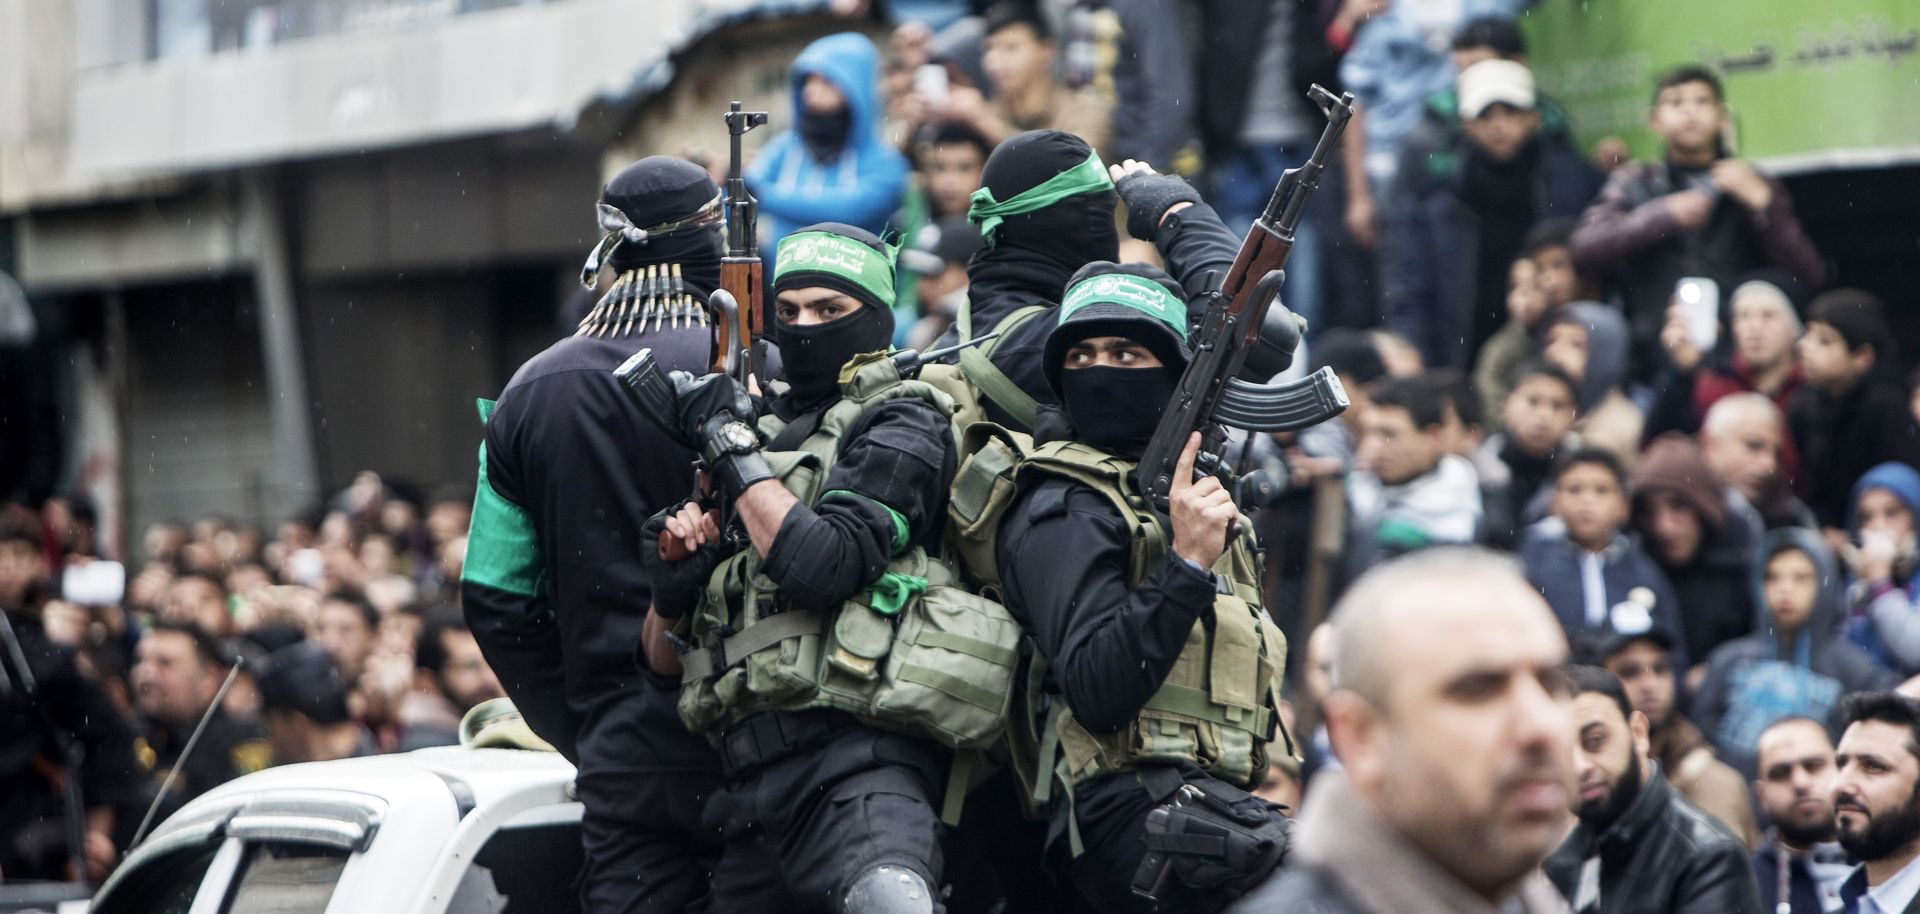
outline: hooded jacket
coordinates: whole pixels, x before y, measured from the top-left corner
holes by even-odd
[[[1563,322],[1578,323],[1588,331],[1588,363],[1576,389],[1577,420],[1574,429],[1586,444],[1612,452],[1629,470],[1637,463],[1644,419],[1639,409],[1621,391],[1627,379],[1629,348],[1628,325],[1617,309],[1597,302],[1584,301],[1571,303],[1544,317],[1537,338],[1537,356],[1543,353],[1553,325]]]
[[[1647,449],[1629,484],[1636,518],[1645,521],[1649,496],[1660,491],[1676,493],[1702,521],[1702,540],[1692,559],[1683,565],[1668,565],[1657,550],[1649,550],[1674,589],[1688,644],[1698,658],[1708,657],[1717,646],[1753,631],[1752,570],[1753,553],[1762,531],[1757,515],[1723,484],[1707,463],[1698,445],[1683,435],[1664,436]],[[1643,527],[1642,537],[1650,535]]]
[[[1834,557],[1816,531],[1786,528],[1768,534],[1756,556],[1750,592],[1756,609],[1756,632],[1722,645],[1709,657],[1707,673],[1693,703],[1694,720],[1720,750],[1721,759],[1751,778],[1755,773],[1757,741],[1763,729],[1787,716],[1805,716],[1828,722],[1830,732],[1838,734],[1840,697],[1852,692],[1892,689],[1899,679],[1841,636],[1839,623],[1844,597],[1841,576]],[[1764,593],[1765,559],[1785,548],[1800,550],[1813,560],[1820,584],[1812,614],[1784,646]]]
[[[791,79],[792,111],[802,113],[801,90],[809,74],[822,75],[842,92],[850,114],[848,131],[838,154],[828,159],[816,158],[796,129],[786,131],[773,138],[745,171],[745,177],[764,214],[765,248],[772,251],[780,239],[798,227],[821,222],[841,222],[879,233],[905,191],[909,167],[904,157],[884,141],[881,131],[881,107],[878,91],[879,53],[869,39],[855,32],[827,36],[808,45],[794,62]]]
[[[1892,581],[1860,581],[1846,628],[1849,639],[1882,663],[1909,677],[1920,672],[1920,573],[1897,561]],[[1857,536],[1860,530],[1857,509],[1861,496],[1873,489],[1886,490],[1902,502],[1913,516],[1920,519],[1920,472],[1902,463],[1890,462],[1876,466],[1861,477],[1852,489],[1850,528]]]
[[[1671,655],[1674,669],[1686,670],[1690,658],[1685,627],[1680,614],[1680,605],[1663,573],[1632,536],[1619,533],[1597,557],[1608,617],[1597,626],[1589,624],[1584,563],[1592,553],[1568,538],[1564,523],[1558,517],[1550,517],[1528,528],[1519,551],[1528,581],[1544,596],[1571,641],[1586,630],[1609,625],[1626,630],[1636,626],[1613,620],[1631,604],[1645,605],[1645,598],[1651,597],[1651,624],[1675,635]]]

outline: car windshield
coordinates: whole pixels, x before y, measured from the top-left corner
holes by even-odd
[[[448,914],[575,914],[580,910],[579,897],[572,883],[581,866],[581,843],[579,823],[556,823],[543,825],[503,829],[488,839],[463,877],[448,910]]]

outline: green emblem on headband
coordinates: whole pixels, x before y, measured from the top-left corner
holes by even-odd
[[[823,231],[808,231],[787,235],[778,245],[775,272],[775,284],[790,275],[810,273],[830,275],[852,283],[870,293],[889,308],[895,301],[895,272],[893,255],[881,253],[857,240]]]
[[[1088,277],[1068,288],[1059,312],[1059,322],[1064,323],[1076,312],[1090,305],[1104,303],[1121,305],[1166,324],[1184,341],[1188,336],[1186,303],[1158,282],[1129,274],[1107,273]]]
[[[1003,202],[995,199],[990,189],[983,187],[973,193],[967,215],[968,220],[975,223],[990,246],[994,243],[997,230],[1006,216],[1033,212],[1072,196],[1101,191],[1113,187],[1113,183],[1096,152],[1090,152],[1087,160]]]

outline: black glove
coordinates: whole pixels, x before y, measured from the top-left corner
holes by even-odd
[[[1127,209],[1127,228],[1130,235],[1137,239],[1150,242],[1154,241],[1162,218],[1168,209],[1181,202],[1196,203],[1204,202],[1198,192],[1182,178],[1170,175],[1135,173],[1122,178],[1115,187]]]
[[[676,371],[672,376],[677,394],[677,406],[682,427],[712,474],[722,494],[730,500],[755,483],[775,477],[759,451],[762,442],[754,425],[756,414],[753,400],[744,387],[727,374],[712,374],[697,378]]]
[[[681,428],[696,449],[707,439],[709,422],[715,418],[724,417],[751,424],[756,417],[753,400],[744,387],[729,375],[716,373],[696,377],[683,371],[674,371],[669,376],[674,385],[677,409]]]
[[[655,611],[664,618],[679,618],[697,603],[701,590],[706,587],[715,569],[726,556],[726,552],[717,541],[710,541],[681,561],[671,562],[661,556],[658,543],[667,530],[666,521],[689,502],[683,501],[653,514],[642,526],[640,547],[642,562],[652,588]]]

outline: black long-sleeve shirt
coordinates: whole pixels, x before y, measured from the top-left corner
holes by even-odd
[[[717,761],[705,739],[687,732],[676,711],[678,682],[645,674],[634,661],[652,591],[641,560],[641,526],[652,514],[693,492],[692,455],[644,418],[610,372],[641,347],[652,347],[663,368],[705,371],[707,331],[703,328],[610,338],[570,337],[523,364],[501,395],[486,426],[482,499],[498,498],[521,519],[505,527],[483,523],[489,512],[476,509],[462,603],[481,650],[532,727],[584,770],[717,770]],[[518,566],[481,573],[478,568],[491,555]],[[531,545],[514,538],[530,528]]]
[[[848,430],[822,490],[825,494],[814,507],[796,503],[783,519],[765,561],[764,571],[798,607],[828,610],[862,591],[880,577],[891,557],[914,545],[936,546],[945,517],[947,497],[957,463],[949,420],[923,401],[894,398],[864,412]]]
[[[1212,576],[1169,552],[1135,589],[1127,587],[1131,531],[1107,497],[1066,479],[1046,479],[1022,495],[1003,522],[997,553],[1008,609],[1033,636],[1049,663],[1049,677],[1082,725],[1097,733],[1113,733],[1133,720],[1172,670],[1194,624],[1212,605],[1215,593]]]

